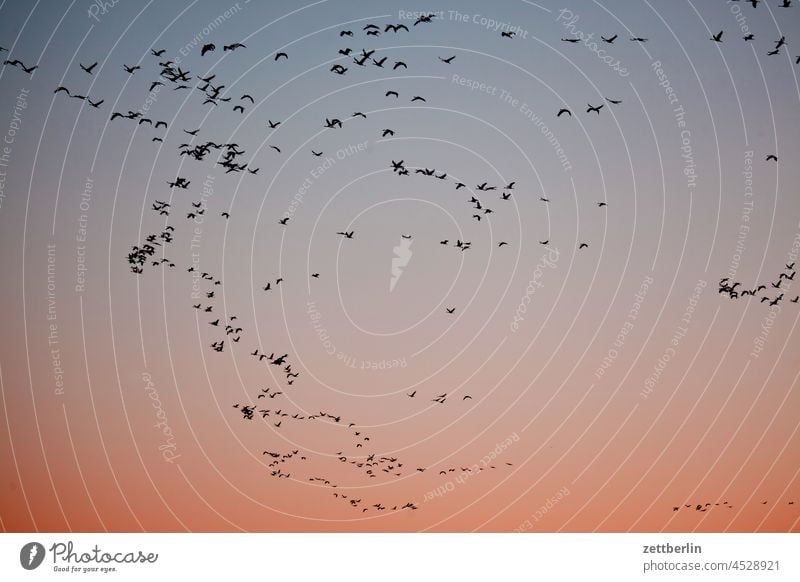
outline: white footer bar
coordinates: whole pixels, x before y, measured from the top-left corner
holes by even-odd
[[[643,580],[707,580],[800,581],[800,535],[792,534],[301,534],[13,534],[0,534],[0,580],[172,580],[189,575],[206,581],[211,576],[257,576],[262,579],[346,581],[427,580],[545,580],[549,581],[594,580],[634,581]]]

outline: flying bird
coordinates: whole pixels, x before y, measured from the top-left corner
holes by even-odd
[[[91,65],[87,66],[86,66],[80,63],[79,64],[81,69],[87,73],[91,75],[93,74],[93,71],[95,67],[96,67],[98,63],[96,62]]]

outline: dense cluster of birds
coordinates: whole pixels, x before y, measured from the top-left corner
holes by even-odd
[[[718,293],[727,295],[731,299],[741,299],[747,297],[760,297],[760,303],[766,303],[770,306],[777,306],[784,300],[785,294],[783,290],[788,288],[788,287],[794,279],[796,272],[794,262],[785,265],[785,270],[779,274],[776,280],[770,281],[766,284],[757,284],[752,289],[742,288],[742,283],[738,281],[732,283],[729,277],[722,278],[719,282],[719,286]],[[794,295],[796,296],[788,301],[794,303],[800,302],[800,295]],[[761,293],[772,293],[772,296]]]
[[[300,375],[289,359],[289,354],[255,345],[249,353],[258,364],[277,367],[286,386],[261,388],[250,401],[232,404],[244,421],[260,420],[278,431],[292,424],[324,423],[346,431],[350,438],[351,450],[339,450],[335,456],[337,462],[360,472],[369,479],[387,480],[424,472],[429,468],[412,465],[397,456],[375,453],[372,437],[356,421],[336,412],[323,411],[313,414],[292,407],[286,393]],[[146,82],[148,93],[164,90],[198,92],[201,106],[226,107],[241,115],[257,102],[251,93],[233,94],[215,74],[195,74],[170,60],[162,60],[166,49],[149,51],[156,64],[121,65],[128,75],[140,77],[152,69],[156,78]],[[457,178],[449,171],[392,160],[389,168],[396,176],[430,178],[434,183],[451,184],[456,192],[463,189],[472,219],[478,223],[485,222],[496,211],[487,204],[507,202],[518,193],[517,181],[492,185],[486,180]],[[208,326],[214,330],[207,345],[213,352],[220,353],[244,340],[247,331],[236,315],[220,316],[217,301],[222,280],[192,264],[185,270],[200,284],[205,300],[191,305],[199,317],[207,317]],[[198,162],[211,160],[229,173],[259,174],[245,149],[238,144],[201,137],[202,128],[181,130],[188,138],[177,146],[177,155]],[[131,247],[126,259],[131,272],[141,276],[146,267],[176,268],[176,262],[163,256],[177,233],[174,225],[166,224],[159,232],[151,234]],[[341,77],[355,70],[409,70],[408,62],[380,55],[382,49],[342,47],[329,72]],[[726,278],[719,282],[719,292],[735,299],[760,295],[760,301],[776,306],[785,298],[782,285],[795,279],[793,262],[772,282],[746,289]],[[347,488],[327,477],[316,474],[300,478],[321,487],[336,489],[332,494],[334,498],[363,513],[419,509],[412,500],[398,503],[372,502],[341,491]],[[287,452],[264,450],[265,468],[271,477],[289,479],[303,468],[310,454],[294,449]],[[390,34],[412,33],[418,26],[433,24],[436,14],[422,14],[411,24],[366,24],[360,31],[366,41]],[[168,122],[147,117],[140,111],[112,111],[108,121],[128,121],[139,127],[145,125],[154,131],[168,129]],[[93,109],[101,109],[105,101],[59,85],[53,94],[84,102]],[[350,115],[328,116],[320,123],[324,129],[341,130],[346,123],[368,119],[361,110]],[[456,396],[445,392],[425,398],[436,406],[473,400],[470,394]],[[155,200],[150,209],[160,219],[169,222],[175,201],[171,196],[169,201]],[[422,104],[428,103],[426,97],[389,89],[384,94],[384,98]],[[185,206],[186,220],[193,221],[206,215],[207,203],[202,199]],[[594,105],[587,102],[585,113],[599,116],[606,106],[622,106],[623,98],[602,97],[606,101]],[[459,239],[445,238],[438,243],[464,252],[473,247],[471,242]],[[169,190],[190,190],[191,181],[179,176],[166,181]],[[28,66],[18,59],[8,59],[3,62],[32,76],[39,66]],[[733,507],[725,501],[719,503],[687,504],[682,507],[702,512],[717,506]],[[382,140],[396,139],[397,129],[381,126],[376,132]],[[437,66],[453,66],[458,55],[437,55]],[[562,104],[555,114],[556,118],[572,118],[575,108]],[[264,283],[262,290],[269,293],[285,280],[280,275]],[[223,45],[222,52],[229,53],[248,49],[241,41]],[[85,75],[93,76],[97,73],[98,61],[78,66]],[[206,43],[200,49],[200,59],[218,50],[215,43]],[[355,240],[355,230],[344,229],[330,233],[348,240]],[[783,35],[767,54],[776,56],[787,43]],[[271,56],[275,63],[289,61],[289,53],[276,50]],[[356,39],[353,30],[339,30],[338,39]],[[455,472],[457,467],[435,467],[441,477]],[[602,43],[612,44],[618,40],[618,34],[601,36]],[[264,123],[269,130],[276,130],[282,122],[269,119]],[[517,35],[512,31],[501,31],[501,38],[512,39]],[[724,30],[710,37],[713,42],[721,43]],[[631,42],[646,43],[649,39],[633,35]],[[578,44],[581,38],[561,38],[562,42]],[[288,226],[290,215],[276,220],[282,226]],[[280,145],[270,144],[270,148],[278,154],[283,153]],[[165,136],[154,135],[151,141],[164,143]],[[325,152],[311,148],[312,156],[318,158]],[[229,211],[221,211],[220,219],[230,220]],[[589,248],[589,242],[579,242],[578,250]],[[607,208],[607,201],[594,202],[598,208]],[[777,155],[769,154],[765,160],[778,162]],[[415,389],[404,396],[413,399],[418,396]],[[744,36],[744,42],[754,41],[754,34]],[[453,314],[457,307],[446,307],[446,314]],[[791,7],[791,0],[783,0],[782,7]],[[538,201],[546,204],[551,201],[543,195]],[[508,241],[499,241],[498,248],[509,245]],[[549,235],[539,244],[550,245]],[[318,280],[320,273],[313,272],[310,277]],[[775,290],[771,297],[760,292]],[[760,0],[748,0],[755,8]],[[800,297],[796,296],[789,301],[797,303]]]

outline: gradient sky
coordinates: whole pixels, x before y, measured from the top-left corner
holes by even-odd
[[[719,1],[571,2],[311,2],[121,2],[104,6],[80,0],[0,3],[1,56],[39,67],[32,75],[8,65],[0,69],[0,163],[0,294],[3,298],[0,340],[0,526],[6,531],[800,531],[800,417],[798,308],[791,280],[781,284],[787,299],[775,308],[751,298],[732,300],[716,291],[723,276],[747,288],[774,281],[800,253],[800,87],[797,76],[798,8]],[[147,91],[168,58],[193,76],[213,75],[231,102],[208,105],[199,89]],[[256,176],[178,155],[180,143],[236,142]],[[176,229],[163,255],[177,265],[130,273],[126,253],[168,224]],[[233,404],[265,404],[294,415],[340,414],[342,422],[245,419]],[[207,322],[236,315],[242,339],[218,354],[209,346],[224,336]],[[374,453],[404,465],[372,478],[348,462]],[[213,300],[193,298],[191,265],[220,279]],[[287,355],[298,377],[290,387],[280,369],[249,355],[255,349]],[[384,67],[360,67],[337,52],[346,47],[388,57]],[[403,235],[413,236],[402,274],[391,291],[392,262]],[[300,453],[280,465],[290,478],[271,477],[265,450]],[[109,117],[131,110],[168,124],[167,130]],[[364,25],[406,24],[409,30],[366,37]],[[103,103],[99,108],[52,91],[59,85]],[[185,216],[199,199],[207,206],[202,224]],[[472,195],[494,211],[475,221]],[[424,166],[448,175],[443,181],[413,173]],[[172,204],[168,218],[151,210],[155,199]],[[437,13],[432,22],[413,26],[417,11]],[[411,176],[393,174],[390,161],[403,160]],[[165,185],[178,175],[192,181],[186,190]],[[284,392],[274,399],[256,399],[265,387]],[[766,54],[784,34],[788,43],[776,56]],[[342,129],[324,129],[325,118],[343,119]],[[509,200],[499,199],[507,183],[516,182]],[[457,239],[473,243],[465,253],[452,245]],[[344,76],[329,71],[336,62],[349,68]],[[707,511],[673,507],[711,503]],[[363,500],[357,508],[333,493]],[[99,61],[91,76],[78,67]],[[419,509],[390,511],[410,501]],[[606,102],[599,116],[585,109]],[[212,315],[191,308],[213,304]],[[478,193],[482,181],[499,189]],[[122,64],[142,66],[130,76]],[[204,43],[218,47],[201,58]],[[587,43],[560,42],[582,35]],[[222,51],[236,41],[247,48]],[[336,235],[354,229],[352,241]]]

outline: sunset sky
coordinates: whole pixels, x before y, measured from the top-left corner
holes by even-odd
[[[800,64],[800,9],[777,2],[605,1],[445,1],[429,4],[381,1],[57,2],[0,3],[0,57],[23,64],[0,67],[0,461],[0,525],[3,531],[528,532],[800,532],[800,303],[792,265],[800,254]],[[151,237],[158,244],[139,274],[132,272],[127,256]],[[745,290],[766,286],[752,297],[718,292],[723,277]],[[202,160],[180,152],[210,142]],[[217,164],[231,150],[240,172]],[[167,61],[182,78],[162,74]]]

